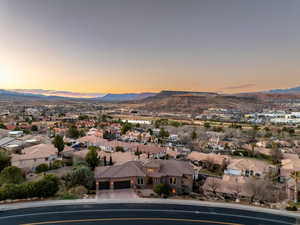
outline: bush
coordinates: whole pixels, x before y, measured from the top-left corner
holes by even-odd
[[[3,170],[2,171],[0,175],[0,184],[19,184],[25,181],[24,175],[21,169],[17,167],[13,166],[9,166],[11,167],[7,167]]]
[[[85,187],[81,185],[82,186],[78,186],[71,188],[70,188],[68,192],[74,195],[81,197],[86,194],[88,193],[88,191]]]
[[[297,211],[298,210],[296,206],[288,206],[287,205],[286,210],[291,211]]]
[[[121,146],[116,146],[116,152],[125,152],[124,148]]]
[[[38,165],[35,169],[36,173],[40,173],[45,172],[49,170],[49,166],[46,164],[42,164]]]
[[[60,160],[55,160],[52,164],[51,162],[50,168],[53,169],[58,169],[63,167],[64,166],[64,162]]]
[[[47,175],[42,178],[36,181],[29,182],[21,184],[6,184],[0,187],[0,200],[13,199],[20,199],[36,197],[50,197],[55,195],[59,188],[59,180],[56,176],[52,175]]]
[[[162,184],[157,184],[156,186],[155,184],[154,191],[154,192],[161,196],[161,195],[168,196],[170,195],[171,189],[169,186],[170,185]]]
[[[94,175],[92,171],[88,167],[84,166],[79,166],[69,173],[62,177],[62,178],[64,181],[67,188],[69,188],[77,186],[82,185],[88,189],[92,189],[94,187],[95,181]]]
[[[6,167],[10,165],[10,158],[9,154],[5,151],[0,150],[0,172]]]
[[[74,200],[80,198],[76,195],[68,192],[64,192],[60,194],[59,197],[60,200]]]

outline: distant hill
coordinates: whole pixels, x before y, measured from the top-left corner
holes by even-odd
[[[154,96],[141,100],[135,101],[138,109],[159,112],[176,112],[195,113],[199,113],[206,109],[210,107],[235,108],[253,109],[257,107],[258,99],[254,96],[244,96],[226,95],[222,95],[217,93],[209,92],[200,92],[178,91],[162,91]]]
[[[297,87],[285,89],[275,89],[267,91],[267,92],[272,93],[300,93],[300,86]]]
[[[8,90],[0,89],[0,98],[20,99],[21,98],[25,100],[32,100],[36,99],[47,100],[76,100],[85,101],[85,100],[89,101],[90,100],[104,102],[119,102],[139,100],[154,96],[158,93],[142,93],[108,94],[98,97],[91,97],[87,94],[77,93],[73,92],[53,91],[42,90],[35,89],[35,90]]]
[[[116,102],[131,101],[144,99],[146,98],[155,96],[158,93],[137,93],[139,94],[134,93],[130,93],[128,94],[108,94],[100,98],[97,98],[98,100],[108,102]]]

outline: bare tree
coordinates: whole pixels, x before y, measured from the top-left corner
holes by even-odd
[[[208,179],[207,177],[206,185],[208,189],[214,196],[215,198],[217,195],[217,190],[220,186],[220,179],[218,178],[209,177]]]
[[[248,192],[250,195],[250,202],[252,202],[256,200],[260,200],[260,198],[262,195],[263,189],[264,191],[264,186],[265,186],[263,182],[262,181],[264,180],[260,180],[253,177],[254,178],[250,178],[246,184],[246,188]]]
[[[239,198],[242,191],[242,185],[238,182],[238,178],[236,178],[234,183],[232,187],[232,189],[236,199],[240,199]]]

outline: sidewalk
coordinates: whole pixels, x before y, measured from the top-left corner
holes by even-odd
[[[137,199],[89,199],[67,200],[54,200],[46,201],[28,202],[20,203],[6,204],[0,205],[0,211],[13,210],[15,209],[30,208],[47,206],[66,205],[93,204],[126,204],[130,203],[143,204],[141,203],[150,204],[170,204],[183,205],[204,206],[211,207],[230,208],[244,210],[273,214],[292,217],[300,219],[300,213],[290,212],[283,210],[269,209],[251,206],[240,205],[236,204],[228,203],[222,203],[201,201],[191,200],[184,200],[162,199],[139,198]]]

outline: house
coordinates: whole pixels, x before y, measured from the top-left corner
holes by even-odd
[[[288,158],[282,159],[281,164],[282,165],[280,169],[280,177],[281,181],[285,181],[289,180],[291,173],[295,171],[300,171],[300,160],[298,156],[298,158],[294,156],[295,157],[291,157],[291,154],[287,155],[288,154],[284,154],[284,157],[290,157]]]
[[[250,176],[263,177],[269,172],[272,167],[271,165],[264,161],[255,159],[245,158],[234,158],[233,160],[232,158],[224,173],[229,175]]]
[[[209,196],[210,195],[215,194],[223,198],[228,197],[234,199],[245,199],[250,198],[251,194],[248,189],[247,185],[249,181],[250,178],[246,177],[240,176],[222,175],[224,176],[222,178],[212,177],[208,177],[205,181],[204,185],[202,187],[204,194]]]
[[[177,193],[179,194],[184,193],[188,193],[192,191],[194,171],[192,167],[188,162],[172,160],[152,160],[146,163],[143,163],[139,161],[130,161],[120,165],[109,166],[103,167],[97,167],[95,171],[95,175],[96,181],[97,191],[104,189],[111,189],[134,188],[153,188],[157,184],[165,184],[169,185],[172,190],[172,193]]]
[[[35,170],[35,168],[39,165],[44,163],[49,165],[52,162],[57,159],[57,149],[51,144],[41,144],[26,148],[22,150],[22,154],[12,154],[11,161],[12,166],[14,166],[28,170]]]
[[[191,160],[194,164],[202,165],[206,163],[206,162],[210,162],[217,165],[222,165],[225,163],[230,161],[230,157],[229,156],[212,153],[206,154],[208,153],[204,153],[193,151],[187,156],[187,159]]]

